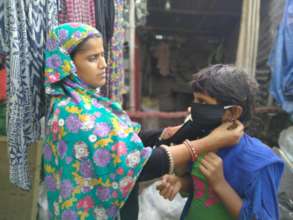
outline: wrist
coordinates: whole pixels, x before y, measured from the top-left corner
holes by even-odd
[[[214,192],[218,194],[220,192],[224,190],[222,189],[225,189],[228,185],[227,181],[226,181],[224,177],[223,179],[219,181],[212,185],[212,187],[214,191]]]
[[[198,149],[200,154],[208,152],[214,151],[215,147],[216,149],[216,144],[217,144],[214,138],[211,138],[213,137],[209,135],[207,136],[206,136],[202,138],[197,140],[196,145],[197,147],[198,145]]]

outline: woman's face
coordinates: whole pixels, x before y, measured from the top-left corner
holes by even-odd
[[[77,73],[80,79],[87,84],[94,88],[103,86],[106,82],[106,69],[107,65],[104,56],[104,51],[102,38],[93,37],[87,40],[82,46],[76,53],[73,59],[77,69]]]

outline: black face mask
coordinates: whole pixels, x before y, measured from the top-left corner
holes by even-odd
[[[210,130],[215,128],[219,126],[222,122],[222,120],[224,113],[225,106],[223,105],[202,104],[198,103],[192,103],[191,112],[193,122],[200,128]]]

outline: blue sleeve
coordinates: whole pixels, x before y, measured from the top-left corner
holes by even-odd
[[[278,206],[277,193],[279,185],[283,170],[283,163],[276,163],[266,167],[259,171],[259,174],[247,190],[246,192],[245,198],[243,198],[243,205],[240,212],[239,219],[242,220],[248,220],[252,219],[259,220],[275,220],[279,219]]]

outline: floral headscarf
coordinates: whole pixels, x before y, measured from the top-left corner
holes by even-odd
[[[151,152],[151,148],[145,148],[137,134],[139,128],[136,124],[131,122],[129,118],[118,103],[112,102],[107,98],[99,96],[95,90],[91,89],[78,78],[75,66],[69,54],[82,41],[89,36],[94,35],[100,36],[99,32],[90,26],[74,23],[67,23],[54,28],[49,34],[45,56],[46,60],[45,79],[46,92],[51,100],[47,118],[48,122],[44,147],[44,166],[45,180],[48,190],[48,196],[50,219],[68,219],[72,220],[83,219],[113,219],[126,200],[134,185],[136,180]]]

